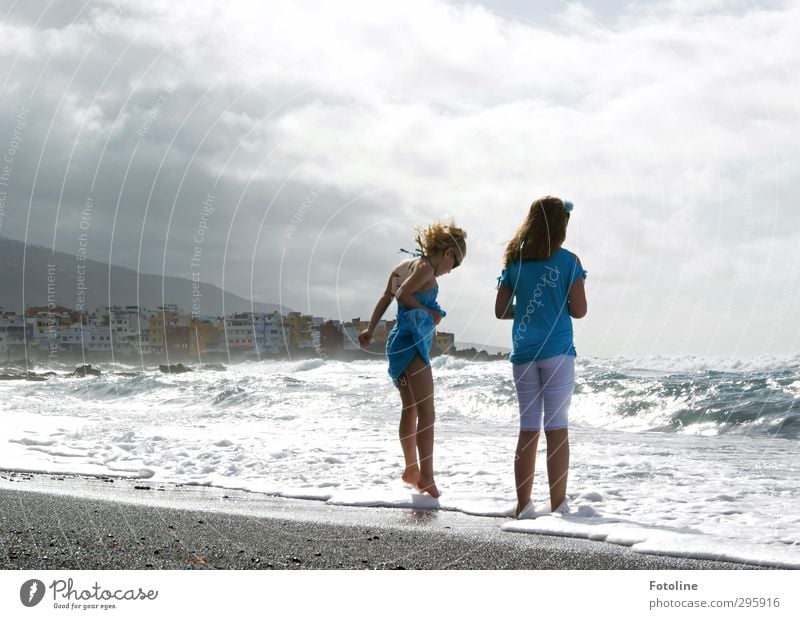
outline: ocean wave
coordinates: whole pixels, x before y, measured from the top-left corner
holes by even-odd
[[[795,373],[787,367],[782,365],[766,371],[767,364],[761,363],[759,372],[736,372],[705,369],[701,371],[657,374],[641,374],[617,368],[587,366],[579,373],[574,400],[578,420],[584,423],[632,431],[684,432],[710,434],[735,433],[743,434],[754,433],[793,439],[800,438],[800,429],[796,420],[800,405],[796,387]],[[754,368],[756,364],[742,364],[738,367]],[[640,362],[630,365],[641,369]],[[737,364],[730,363],[728,370]],[[657,364],[650,363],[651,370]]]
[[[469,364],[474,362],[459,358],[457,358],[447,355],[441,355],[431,360],[431,367],[436,370],[462,370]]]
[[[296,362],[291,367],[290,372],[302,372],[311,370],[316,369],[322,367],[326,363],[325,359],[321,358],[316,358],[312,359],[309,359]]]
[[[606,366],[617,371],[638,371],[677,374],[688,374],[700,372],[741,373],[756,373],[792,369],[796,370],[800,369],[800,355],[784,357],[769,355],[765,355],[750,357],[722,357],[687,355],[677,357],[673,356],[651,355],[652,356],[634,357],[620,356],[607,359],[592,359],[587,361],[592,367]]]

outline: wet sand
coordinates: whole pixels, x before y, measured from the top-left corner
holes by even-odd
[[[506,519],[470,516],[458,512],[330,506],[323,502],[280,498],[253,493],[215,488],[165,484],[136,479],[0,472],[0,567],[7,570],[26,569],[432,569],[535,570],[582,569],[610,570],[699,569],[758,569],[754,565],[645,555],[621,546],[587,540],[503,532],[499,528]]]

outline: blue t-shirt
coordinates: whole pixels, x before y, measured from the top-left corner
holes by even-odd
[[[545,260],[533,260],[511,263],[500,275],[499,284],[513,290],[515,299],[515,313],[513,322],[511,362],[517,364],[554,357],[563,354],[575,356],[572,321],[568,311],[568,293],[573,283],[580,277],[586,278],[586,271],[581,268],[575,255],[563,248],[560,248]]]

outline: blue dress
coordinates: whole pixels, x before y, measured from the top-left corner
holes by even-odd
[[[389,363],[388,373],[396,386],[398,380],[414,357],[418,354],[426,364],[430,365],[429,353],[435,330],[433,319],[429,312],[418,308],[411,308],[401,305],[398,301],[396,322],[387,338],[386,352]],[[439,313],[443,318],[446,314],[436,301],[438,290],[438,285],[431,289],[414,295],[415,299],[422,305]]]

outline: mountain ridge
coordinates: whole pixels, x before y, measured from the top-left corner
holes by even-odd
[[[0,309],[21,313],[24,306],[46,306],[51,303],[75,310],[84,311],[108,305],[137,305],[144,308],[155,309],[160,305],[175,304],[181,309],[202,316],[215,316],[246,311],[287,313],[292,310],[278,304],[255,302],[226,291],[215,285],[181,277],[138,272],[130,268],[88,259],[83,260],[74,255],[0,236]],[[166,290],[168,297],[161,293]]]

